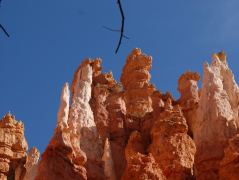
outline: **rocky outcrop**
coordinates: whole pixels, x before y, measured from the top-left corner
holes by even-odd
[[[224,52],[212,55],[212,61],[211,65],[205,64],[204,69],[201,93],[198,108],[195,114],[192,118],[194,123],[193,134],[194,140],[197,148],[197,152],[195,157],[195,161],[196,175],[197,179],[218,179],[219,177],[218,171],[219,171],[220,162],[224,156],[224,149],[228,144],[228,140],[234,136],[238,131],[238,112],[239,94],[239,90],[232,73],[228,66]]]
[[[103,153],[103,145],[102,141],[99,136],[95,121],[94,120],[94,116],[89,102],[91,98],[92,94],[93,69],[92,67],[94,62],[88,59],[80,65],[74,76],[74,77],[71,89],[72,89],[72,103],[70,108],[69,117],[69,124],[70,128],[75,130],[75,132],[79,137],[78,141],[80,142],[80,146],[83,152],[85,152],[87,157],[86,168],[88,174],[87,177],[93,179],[104,179],[103,167],[101,158]]]
[[[221,52],[213,55],[211,65],[205,63],[201,90],[197,84],[200,78],[199,74],[195,72],[186,72],[181,75],[178,81],[178,90],[182,96],[176,101],[169,92],[163,93],[157,90],[151,83],[150,71],[152,63],[152,57],[144,54],[137,48],[131,52],[127,58],[119,83],[114,78],[112,72],[102,73],[101,59],[97,58],[93,60],[89,59],[84,60],[75,72],[70,91],[67,83],[63,86],[57,120],[57,124],[52,138],[38,163],[39,153],[35,147],[27,155],[27,145],[24,135],[23,123],[15,120],[14,116],[8,113],[0,122],[0,179],[33,180],[59,180],[64,179],[81,180],[126,180],[130,179],[137,180],[184,180],[188,179],[209,180],[237,180],[239,176],[238,172],[239,164],[239,89],[228,66],[225,53]]]
[[[188,134],[192,137],[193,135],[192,133],[195,127],[194,128],[195,123],[191,121],[193,121],[193,117],[197,110],[199,101],[199,92],[197,82],[199,81],[200,77],[198,73],[194,72],[190,72],[188,71],[181,75],[178,81],[178,91],[179,91],[181,95],[178,101],[178,103],[179,103],[185,118],[186,118],[187,124],[189,128]]]
[[[104,179],[103,167],[103,163],[101,159],[103,152],[103,148],[100,137],[99,137],[94,118],[89,102],[91,98],[91,89],[93,72],[91,62],[90,60],[85,60],[79,67],[75,73],[71,89],[72,91],[71,104],[70,101],[70,92],[66,83],[64,86],[62,92],[60,108],[59,107],[57,126],[53,138],[43,154],[39,165],[37,179],[42,179],[46,178],[53,179],[63,179],[67,178],[74,179]],[[64,161],[68,162],[67,165]]]
[[[86,170],[84,166],[87,160],[86,155],[81,149],[80,145],[79,136],[80,136],[77,132],[76,127],[69,125],[71,125],[68,118],[70,94],[68,84],[65,84],[62,91],[60,106],[58,114],[57,126],[53,137],[44,153],[42,154],[42,158],[39,164],[37,173],[36,180],[45,180],[49,179],[53,180],[74,179],[87,179]]]
[[[152,57],[146,55],[142,53],[140,49],[134,49],[130,55],[128,57],[126,61],[126,65],[124,66],[123,71],[121,77],[121,81],[123,86],[125,90],[124,96],[126,104],[127,110],[127,114],[137,117],[143,117],[146,113],[151,112],[153,111],[152,104],[151,95],[154,91],[155,89],[153,85],[149,83],[151,76],[149,72],[151,68],[152,62]]]
[[[130,179],[135,180],[144,180],[148,179],[153,180],[164,180],[166,179],[162,172],[162,171],[159,166],[155,161],[153,156],[149,153],[150,154],[146,155],[144,144],[141,136],[139,132],[135,131],[133,133],[132,131],[130,138],[129,138],[127,146],[125,150],[125,154],[127,161],[127,166],[122,178],[122,180],[126,180]]]
[[[94,114],[94,118],[99,134],[103,141],[107,142],[107,138],[109,141],[113,163],[112,169],[115,169],[115,176],[119,178],[122,174],[124,170],[126,162],[124,153],[124,149],[126,145],[126,139],[127,141],[126,134],[125,123],[126,107],[125,102],[123,96],[123,89],[121,84],[115,81],[111,72],[107,73],[101,73],[101,59],[95,59],[92,63],[93,72],[92,97],[90,102],[92,110]],[[114,177],[109,177],[110,179],[114,179]]]
[[[22,122],[20,121],[16,121],[14,116],[9,113],[7,113],[2,119],[0,122],[0,179],[2,180],[9,179],[13,179],[19,177],[20,180],[24,175],[24,170],[25,172],[24,166],[26,159],[28,145],[25,138],[24,133],[24,126]]]
[[[24,176],[24,179],[22,180],[34,180],[37,174],[38,162],[40,156],[40,152],[36,149],[38,148],[33,147],[30,151],[27,156],[25,165],[23,166],[26,168],[26,172]]]
[[[84,60],[75,73],[72,85],[72,93],[71,104],[69,100],[70,93],[63,89],[62,102],[58,115],[58,124],[53,138],[43,155],[38,171],[38,175],[48,173],[40,170],[47,167],[57,159],[54,155],[47,153],[52,152],[62,154],[58,158],[68,157],[70,172],[83,179],[181,179],[219,179],[219,175],[226,178],[231,166],[236,167],[237,163],[232,157],[236,157],[236,138],[238,123],[238,109],[239,91],[232,73],[228,67],[225,54],[223,53],[214,54],[212,64],[204,66],[202,89],[200,91],[197,84],[200,77],[197,73],[189,72],[182,74],[178,81],[178,90],[181,95],[178,100],[174,100],[170,93],[163,94],[150,83],[150,70],[152,63],[152,58],[142,53],[140,49],[134,49],[127,59],[120,79],[122,85],[114,80],[112,72],[102,73],[101,60],[98,58],[94,60]],[[60,151],[66,146],[68,147],[68,151]],[[78,160],[76,165],[74,158]],[[62,173],[64,168],[60,167]],[[66,174],[70,173],[65,170]]]
[[[239,134],[237,134],[237,135],[230,139],[229,142],[228,146],[224,151],[224,156],[221,162],[220,161],[219,178],[222,180],[237,180],[239,176],[239,170],[238,172],[239,164]]]
[[[104,149],[104,151],[102,159],[104,162],[104,173],[107,179],[112,180],[116,180],[116,178],[114,166],[114,161],[113,163],[111,148],[108,138],[107,138],[105,142]]]
[[[196,150],[195,144],[191,138],[187,133],[188,129],[185,118],[184,118],[180,108],[177,104],[175,107],[173,107],[169,98],[165,111],[162,112],[159,117],[155,122],[151,130],[151,136],[152,142],[149,147],[149,152],[154,156],[155,160],[158,165],[162,170],[167,179],[189,179],[193,177],[193,171],[194,157]]]

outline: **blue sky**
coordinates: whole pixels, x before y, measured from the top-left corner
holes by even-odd
[[[211,54],[224,49],[228,56],[228,60],[237,81],[239,76],[239,19],[239,0],[179,0],[149,0],[122,0],[126,18],[125,23],[125,35],[129,36],[130,40],[124,39],[117,55],[113,54],[119,38],[119,33],[106,30],[102,26],[119,29],[121,20],[116,1],[104,0],[70,0],[66,1],[60,0],[3,0],[0,10],[0,23],[4,25],[12,37],[8,38],[0,31],[0,117],[10,110],[15,115],[16,119],[24,121],[26,137],[30,147],[35,146],[42,152],[45,148],[53,134],[55,126],[61,88],[64,82],[71,82],[74,71],[82,60],[87,57],[102,57],[105,72],[112,70],[115,78],[119,79],[126,57],[135,46],[153,57],[152,81],[158,89],[164,92],[170,91],[174,97],[178,97],[177,86],[177,81],[180,75],[187,70],[196,71],[202,74],[202,66],[205,61],[210,61]]]

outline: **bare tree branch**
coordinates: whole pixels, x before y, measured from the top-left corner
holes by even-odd
[[[0,24],[0,29],[2,29],[6,36],[9,37],[10,37],[10,36],[3,26]],[[0,0],[0,8],[1,6],[2,0]]]
[[[125,19],[123,9],[121,3],[121,1],[119,0],[117,0],[118,6],[120,11],[121,17],[121,25],[120,36],[117,47],[115,51],[115,53],[116,55],[118,51],[122,41],[122,39],[124,35],[124,21]]]
[[[11,37],[10,36],[3,26],[0,24],[0,27],[3,31],[7,37]]]
[[[121,31],[117,29],[113,29],[106,26],[101,26],[104,28],[110,31],[117,32],[121,32]],[[123,36],[125,39],[129,39],[131,38],[123,34]]]

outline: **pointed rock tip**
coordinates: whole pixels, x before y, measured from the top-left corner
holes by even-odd
[[[97,75],[101,74],[102,66],[102,59],[101,58],[97,58],[93,60],[90,65],[91,65],[93,72],[93,76],[99,76]]]
[[[68,95],[69,93],[69,83],[67,82],[65,82],[63,86],[63,92],[67,93]]]
[[[79,73],[82,68],[88,65],[91,65],[92,61],[90,58],[87,58],[83,60],[76,70],[74,74],[73,79],[71,84],[71,88],[72,96],[74,96],[76,88],[75,88],[77,83],[79,79]]]
[[[224,50],[220,51],[222,52],[217,53],[218,56],[221,61],[225,62],[227,59],[226,58],[226,54]]]
[[[10,110],[3,116],[2,121],[11,121],[15,120],[15,116],[11,114]]]
[[[212,55],[212,59],[214,59],[222,61],[224,63],[227,61],[226,54],[224,50],[221,51],[217,53],[215,53]]]
[[[131,53],[134,55],[140,55],[142,52],[140,48],[134,48]]]
[[[69,110],[69,106],[70,92],[68,83],[66,83],[68,82],[64,83],[63,88],[62,86],[61,99],[60,104],[57,117],[57,128],[55,129],[62,129],[63,127],[67,127],[68,115]]]
[[[33,146],[30,150],[30,151],[34,152],[38,152],[40,151],[36,148],[38,147]]]

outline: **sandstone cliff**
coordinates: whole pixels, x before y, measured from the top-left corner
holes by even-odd
[[[7,114],[0,122],[0,173],[1,179],[19,179],[56,180],[65,179],[126,180],[130,179],[141,180],[176,180],[192,179],[205,180],[234,180],[239,179],[238,169],[239,165],[239,134],[238,130],[239,122],[239,89],[229,68],[224,51],[213,55],[211,65],[205,63],[202,78],[202,89],[198,88],[199,74],[195,72],[186,72],[181,75],[178,81],[178,90],[182,96],[176,101],[168,92],[164,94],[157,90],[150,82],[150,71],[152,64],[152,57],[142,53],[140,49],[134,49],[128,57],[119,82],[115,81],[112,73],[102,73],[101,59],[98,58],[94,60],[87,59],[82,62],[76,71],[70,89],[67,83],[63,86],[58,114],[57,124],[52,138],[38,163],[39,153],[35,147],[27,155],[27,144],[24,137],[23,126],[22,122],[17,122],[11,114]]]

